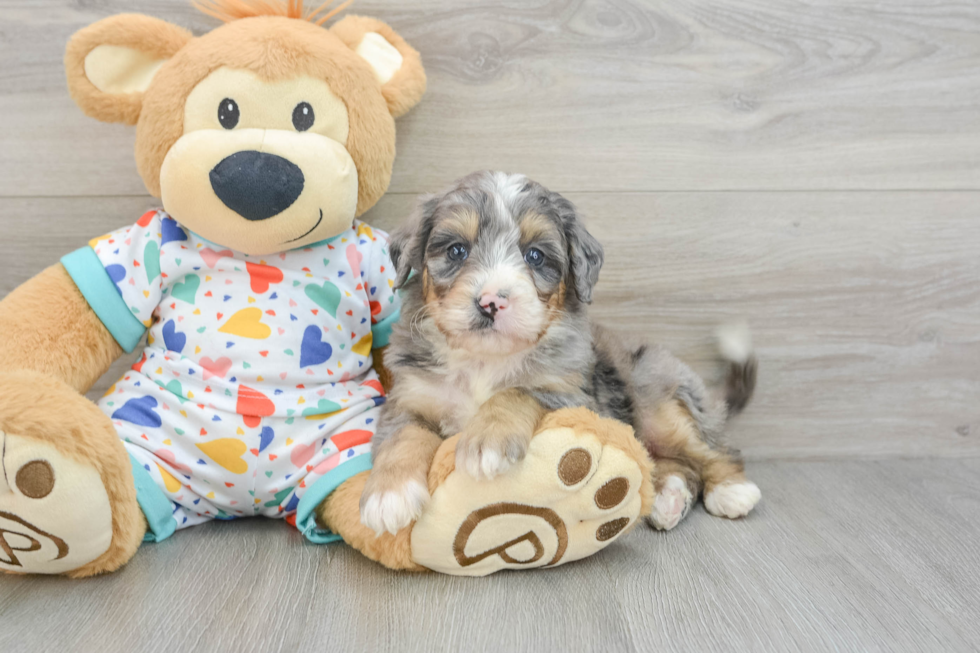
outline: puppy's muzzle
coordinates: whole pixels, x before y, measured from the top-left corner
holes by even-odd
[[[498,292],[499,293],[485,293],[476,301],[477,308],[482,316],[491,319],[495,319],[498,313],[505,310],[509,307],[509,302],[507,298],[507,294]]]

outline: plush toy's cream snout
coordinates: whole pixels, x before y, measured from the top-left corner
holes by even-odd
[[[65,55],[71,95],[86,113],[103,121],[137,124],[136,159],[148,191],[162,199],[164,208],[183,225],[212,242],[249,254],[264,255],[305,245],[331,237],[349,227],[353,218],[370,208],[387,189],[394,155],[394,117],[408,110],[424,93],[425,79],[419,55],[384,23],[370,18],[347,17],[329,29],[276,15],[235,20],[197,39],[177,26],[141,15],[119,15],[99,22],[75,35]]]

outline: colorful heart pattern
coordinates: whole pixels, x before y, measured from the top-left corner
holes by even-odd
[[[371,351],[377,339],[372,327],[398,311],[385,235],[359,223],[334,239],[267,257],[247,256],[202,240],[161,211],[150,211],[131,227],[97,238],[90,243],[127,308],[149,331],[146,350],[100,402],[129,450],[174,503],[173,514],[180,528],[204,521],[259,514],[290,517],[306,490],[337,466],[368,453],[384,391],[371,367]]]

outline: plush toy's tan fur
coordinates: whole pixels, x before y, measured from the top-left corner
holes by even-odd
[[[109,549],[97,559],[67,574],[73,577],[83,577],[116,570],[131,558],[141,543],[147,526],[136,500],[136,493],[128,455],[119,440],[114,427],[108,417],[74,389],[50,376],[27,371],[0,374],[0,423],[5,431],[51,444],[64,454],[80,462],[89,464],[98,471],[109,498],[112,514],[113,537]]]
[[[65,383],[78,392],[86,392],[121,354],[122,350],[92,310],[61,264],[57,263],[13,291],[0,302],[0,374],[17,370],[29,370],[48,375]]]

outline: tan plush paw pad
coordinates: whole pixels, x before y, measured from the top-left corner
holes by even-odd
[[[64,456],[48,444],[27,438],[0,432],[0,548],[0,570],[23,573],[58,574],[76,569],[96,559],[108,550],[112,540],[112,517],[109,499],[97,469]]]
[[[641,509],[640,488],[643,474],[639,465],[629,454],[610,444],[603,444],[594,433],[561,426],[543,431],[532,439],[526,457],[507,473],[490,481],[477,481],[462,470],[453,471],[437,489],[413,529],[411,539],[413,560],[430,569],[448,574],[479,576],[501,570],[555,566],[589,556],[611,543],[638,519]]]

